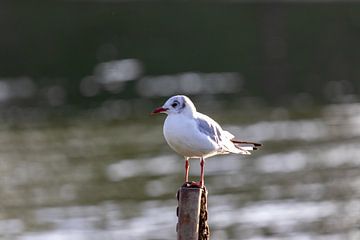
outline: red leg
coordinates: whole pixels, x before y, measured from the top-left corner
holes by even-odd
[[[187,182],[188,182],[188,177],[190,164],[189,163],[189,159],[187,156],[185,159],[185,174],[184,181]]]
[[[189,184],[184,184],[185,186],[190,187],[204,188],[205,190],[205,187],[204,182],[205,184],[204,177],[204,170],[205,160],[204,158],[200,158],[200,165],[201,169],[200,180],[199,182],[191,182],[190,184],[188,181],[189,163],[189,158],[185,158],[186,162],[185,163],[185,183],[187,183]]]
[[[205,183],[204,180],[204,169],[205,161],[203,157],[200,159],[201,172],[200,179],[200,187],[203,187]]]

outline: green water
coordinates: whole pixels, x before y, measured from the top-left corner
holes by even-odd
[[[171,151],[164,141],[161,128],[163,119],[159,117],[155,119],[126,121],[100,121],[77,118],[66,122],[23,127],[3,126],[0,131],[0,238],[28,240],[58,239],[176,239],[176,204],[175,193],[182,183],[183,173],[183,159]],[[209,222],[213,239],[359,239],[359,215],[360,205],[357,199],[359,195],[360,147],[360,105],[329,105],[304,117],[297,117],[284,109],[266,110],[258,114],[258,121],[249,121],[229,112],[217,118],[223,122],[225,127],[239,137],[264,142],[264,147],[250,156],[229,155],[211,158],[206,162],[206,183],[209,193]],[[191,160],[191,178],[196,181],[199,176],[198,160]]]

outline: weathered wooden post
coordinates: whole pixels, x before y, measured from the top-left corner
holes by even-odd
[[[186,184],[179,189],[177,194],[178,202],[177,214],[178,218],[177,229],[177,240],[209,240],[209,228],[207,222],[208,213],[207,210],[207,192],[205,187],[202,188],[192,187]]]

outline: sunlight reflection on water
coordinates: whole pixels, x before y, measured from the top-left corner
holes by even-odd
[[[175,193],[181,182],[183,171],[183,158],[169,151],[162,139],[160,127],[150,128],[137,124],[132,125],[94,126],[90,124],[56,129],[2,129],[0,159],[0,237],[7,239],[35,240],[112,239],[175,239],[176,205]],[[206,163],[206,179],[209,192],[209,221],[214,239],[282,239],[287,240],[310,239],[358,239],[359,235],[360,205],[356,199],[360,196],[359,185],[360,155],[359,104],[326,106],[318,117],[311,119],[265,121],[243,126],[230,125],[223,127],[239,136],[265,142],[264,147],[250,156],[229,155],[211,158]],[[199,177],[199,161],[191,160],[191,180]],[[135,148],[142,154],[131,154]],[[126,136],[138,136],[130,139]]]

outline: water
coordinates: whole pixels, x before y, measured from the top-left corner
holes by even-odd
[[[182,183],[183,173],[183,160],[168,148],[162,136],[160,118],[144,121],[90,121],[86,119],[69,120],[61,124],[48,124],[32,127],[12,127],[8,125],[0,126],[0,239],[40,240],[155,239],[176,239],[176,204],[175,193]],[[258,121],[246,123],[229,112],[222,116],[225,128],[246,139],[264,142],[264,147],[250,156],[228,155],[209,159],[206,164],[206,184],[209,191],[209,221],[212,239],[283,240],[360,239],[360,204],[357,200],[360,194],[360,104],[326,106],[314,113],[296,117],[286,111],[273,110],[275,118],[269,118],[265,109]],[[199,176],[199,164],[197,160],[191,160],[191,179],[196,180]]]

